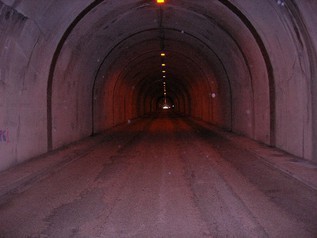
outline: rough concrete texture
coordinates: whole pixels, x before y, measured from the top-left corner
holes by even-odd
[[[267,153],[277,154],[277,151],[236,136],[229,140],[216,130],[204,127],[199,123],[175,117],[171,118],[165,117],[141,120],[128,126],[116,128],[103,135],[76,144],[40,160],[35,160],[0,174],[0,237],[10,238],[33,237],[189,237],[316,237],[317,233],[317,190],[298,178],[304,178],[312,169],[314,173],[316,186],[316,166],[304,167],[294,164],[293,172],[297,179],[258,157]],[[17,175],[29,174],[34,176],[25,180],[24,185],[18,182]],[[286,158],[291,159],[288,155],[278,152]],[[48,167],[44,170],[45,163]],[[294,163],[289,160],[288,164]]]
[[[85,0],[69,1],[40,0],[26,1],[1,0],[0,5],[0,133],[7,135],[0,140],[0,170],[4,169],[28,159],[149,113],[157,111],[158,102],[162,96],[162,74],[160,53],[163,48],[166,53],[168,96],[175,105],[175,111],[193,117],[278,148],[305,159],[317,161],[317,124],[316,73],[316,53],[317,39],[315,30],[317,3],[313,1],[286,0],[281,1],[267,0],[245,1],[239,0],[229,1],[181,1],[169,0],[160,8],[155,1],[118,0],[102,1],[89,1]]]

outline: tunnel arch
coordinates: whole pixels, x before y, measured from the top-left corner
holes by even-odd
[[[264,60],[266,64],[267,70],[269,77],[270,87],[269,85],[270,98],[270,102],[274,101],[274,93],[271,92],[275,92],[274,85],[274,80],[271,78],[273,77],[272,73],[270,60],[267,53],[264,45],[262,41],[261,42],[261,37],[258,35],[256,30],[246,16],[242,14],[242,12],[238,10],[239,9],[232,4],[228,4],[225,0],[220,2],[225,5],[235,14],[240,18],[250,31],[253,36],[258,44],[263,56]],[[270,107],[270,142],[266,141],[267,143],[274,144],[274,137],[275,115],[274,103],[269,103]],[[248,134],[249,136],[254,137],[254,132]],[[254,114],[253,110],[251,110],[251,116],[255,115]],[[248,67],[250,66],[247,62],[244,64]],[[245,61],[246,61],[246,56],[244,54],[243,57]],[[241,48],[240,51],[243,55],[243,50]],[[250,69],[250,68],[248,68],[249,74],[251,74]],[[252,76],[250,76],[251,82],[252,85]],[[241,131],[237,131],[243,134],[243,130]],[[179,32],[179,29],[174,30]],[[132,36],[128,36],[127,39],[128,39]],[[231,36],[232,40],[233,39],[235,38]],[[239,48],[239,44],[235,44],[238,46]],[[253,87],[251,84],[251,88]],[[255,123],[254,121],[253,124]]]
[[[143,61],[139,62],[136,62],[135,64],[140,66],[143,70],[144,68],[145,67],[141,65],[144,65],[144,61],[149,61],[149,59],[140,59]],[[175,71],[175,69],[169,68],[169,73],[168,77],[171,78],[175,78],[175,76],[172,76],[171,72]],[[130,66],[129,67],[130,69],[134,69],[138,66],[136,66],[131,62],[129,62]],[[149,76],[145,76],[142,78],[152,78]],[[183,82],[180,80],[178,80],[179,84],[180,84]],[[208,84],[208,82],[206,82],[207,84],[206,83],[207,88],[209,87]],[[189,71],[188,74],[190,74],[193,72]],[[159,71],[159,67],[158,67],[156,71]],[[158,50],[156,55],[160,52]],[[183,78],[188,78],[185,76],[183,76]],[[168,54],[172,53],[171,52],[170,50]],[[129,76],[124,76],[124,78],[128,77]],[[205,76],[204,76],[200,78],[205,78]],[[170,83],[170,80],[168,80],[168,83]],[[150,65],[150,67],[151,67],[153,68],[154,67]],[[155,57],[154,55],[154,59],[158,57]],[[186,61],[184,56],[184,61]],[[175,54],[174,57],[175,58],[176,58]],[[191,59],[187,59],[187,61],[189,60]],[[154,77],[155,79],[155,76],[151,76]],[[194,63],[191,64],[194,65]],[[186,81],[185,79],[184,83]],[[122,64],[117,64],[120,65]],[[133,59],[132,61],[134,61]],[[193,74],[195,74],[194,72]],[[118,77],[120,77],[119,75]],[[113,91],[112,89],[111,91]]]
[[[125,41],[131,37],[134,37],[139,35],[140,34],[145,33],[143,32],[139,32],[135,33],[131,36],[126,37],[126,38],[117,44],[113,49],[122,48],[120,45],[121,44],[125,42]],[[96,80],[98,80],[98,75],[101,74],[100,71],[103,63],[101,63],[97,73],[96,75],[97,75],[94,83],[94,87],[95,89]],[[103,62],[107,61],[106,60],[112,52],[112,49],[102,61]],[[131,62],[131,60],[129,57],[130,68],[134,68],[134,67]],[[158,31],[155,29],[150,29],[145,32],[154,31]],[[144,36],[142,39],[142,42],[137,43],[140,44],[144,43]],[[116,63],[118,66],[119,64],[121,68],[121,64],[119,63]],[[174,51],[169,50],[168,52],[170,53]],[[171,30],[177,32],[177,30],[173,29]],[[148,40],[145,41],[148,42],[152,40],[150,39]],[[186,58],[184,54],[182,54],[185,60],[185,58]],[[138,55],[141,57],[143,53]],[[152,47],[149,49],[152,50],[154,48]],[[157,49],[157,54],[159,54],[159,52]],[[230,87],[229,85],[229,91],[231,91]],[[182,42],[176,42],[180,44]],[[227,126],[227,128],[230,128],[230,126]],[[197,65],[199,64],[195,63],[193,63]],[[179,51],[178,54],[181,54]],[[139,64],[143,64],[141,63],[136,63]],[[126,68],[126,66],[122,67],[125,68]],[[101,77],[99,78],[103,78],[105,77]],[[192,55],[191,55],[192,57],[194,56]],[[200,70],[202,70],[201,67]],[[124,53],[123,55],[125,55]],[[132,61],[134,61],[133,59]],[[146,61],[145,59],[144,61]],[[124,65],[123,63],[122,65]],[[151,67],[153,67],[152,65]],[[103,80],[105,80],[104,78]],[[180,80],[179,82],[181,82]],[[230,83],[228,84],[230,85]]]
[[[249,130],[247,129],[240,129],[240,133],[244,133],[245,130]],[[202,109],[200,108],[200,112],[198,112],[196,113],[203,114],[202,110],[201,112]],[[252,135],[252,132],[247,132],[247,134],[250,134],[248,135],[252,137],[251,133]],[[249,113],[249,115],[253,115],[253,111],[252,113]],[[239,122],[236,126],[238,127]],[[248,126],[251,127],[252,127],[252,125]],[[127,38],[129,38],[128,36]],[[237,131],[239,131],[238,129]],[[251,81],[251,78],[250,79]]]
[[[314,160],[316,154],[317,134],[316,84],[313,79],[316,75],[316,34],[313,30],[316,19],[312,10],[317,8],[316,4],[306,1],[286,0],[283,7],[274,1],[248,2],[237,1],[233,3],[224,0],[199,2],[169,0],[163,9],[164,13],[161,26],[164,32],[164,43],[167,50],[180,53],[179,48],[192,46],[196,54],[202,54],[198,62],[206,73],[207,84],[187,76],[190,83],[179,84],[185,73],[175,61],[171,92],[177,97],[183,112],[189,116],[208,122],[307,159]],[[88,136],[96,131],[93,115],[93,107],[95,99],[93,81],[98,76],[97,67],[108,70],[102,59],[111,64],[115,58],[105,56],[126,37],[129,45],[137,48],[142,39],[131,41],[133,33],[149,30],[157,31],[158,35],[150,34],[148,39],[158,43],[152,50],[160,51],[159,10],[154,1],[79,1],[75,3],[56,2],[52,1],[48,5],[35,7],[29,2],[14,2],[7,0],[1,0],[1,11],[10,13],[1,18],[6,34],[0,37],[0,43],[10,54],[2,53],[2,63],[5,68],[0,76],[6,80],[0,86],[3,103],[0,107],[3,116],[0,122],[12,132],[12,144],[4,146],[1,150],[8,159],[2,164],[6,167]],[[122,81],[134,75],[131,73],[122,78],[119,84],[122,91],[118,90],[117,94],[128,92],[126,98],[118,98],[127,108],[121,109],[124,113],[123,119],[140,116],[145,110],[135,111],[132,106],[146,98],[143,104],[150,102],[151,93],[158,94],[159,91],[148,91],[146,95],[140,91],[148,89],[148,81],[158,76],[145,73],[131,91],[131,84]],[[216,81],[214,87],[224,94],[231,95],[230,103],[218,100],[226,97],[221,95],[214,100],[211,96],[213,90],[209,89],[210,96],[199,94],[198,88],[208,91],[203,85],[211,85],[213,76]],[[39,114],[40,124],[33,122],[32,118],[34,113]],[[204,106],[194,109],[190,106],[200,100]],[[9,95],[15,90],[20,93],[16,99]],[[49,11],[55,13],[46,18],[41,17]],[[16,44],[8,43],[12,37],[16,37]],[[226,77],[230,86],[224,86]],[[60,99],[60,95],[66,98],[63,103]],[[227,121],[222,118],[231,118],[231,124]],[[116,49],[118,54],[125,49]],[[213,57],[208,48],[215,52]],[[18,105],[18,110],[10,110]],[[184,56],[191,57],[188,51]],[[115,124],[123,122],[120,118]],[[20,63],[14,66],[14,60]],[[27,35],[30,31],[35,35]],[[13,78],[10,82],[6,78]]]

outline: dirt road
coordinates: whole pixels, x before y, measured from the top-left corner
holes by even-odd
[[[236,146],[227,140],[193,122],[177,117],[160,116],[156,118],[149,118],[132,124],[122,130],[118,128],[108,133],[103,140],[88,153],[51,172],[44,178],[32,181],[25,190],[10,195],[0,203],[0,237],[81,237],[239,237],[317,237],[317,192],[305,186],[296,180],[271,167],[250,153]]]

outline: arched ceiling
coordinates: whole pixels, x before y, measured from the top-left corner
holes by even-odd
[[[220,1],[167,1],[163,6],[151,1],[101,1],[84,14],[76,23],[65,41],[61,55],[72,67],[71,71],[67,69],[68,78],[74,78],[74,73],[79,74],[82,70],[89,71],[94,78],[83,83],[85,88],[93,87],[95,98],[98,98],[94,110],[97,131],[110,125],[125,121],[131,117],[137,117],[154,110],[150,103],[154,99],[158,100],[163,94],[163,87],[162,60],[166,65],[166,77],[167,93],[182,106],[177,108],[179,112],[201,118],[215,118],[215,123],[228,128],[234,127],[252,136],[253,131],[246,127],[242,128],[239,122],[232,122],[232,108],[233,100],[242,94],[249,99],[240,104],[236,99],[237,104],[236,110],[245,110],[237,107],[242,107],[253,112],[253,103],[252,74],[248,60],[262,61],[262,70],[266,73],[266,67],[261,50],[252,32],[237,14]],[[123,107],[133,107],[131,114],[122,116],[123,112],[113,113],[112,107],[121,107],[129,101],[131,105]],[[209,110],[202,107],[208,104],[213,99],[219,113],[211,116]],[[231,88],[233,84],[241,85],[241,92],[237,90],[233,93]],[[247,121],[252,121],[251,115],[245,115]],[[162,51],[166,52],[166,57],[159,56]],[[64,66],[66,62],[62,60],[58,63]],[[121,100],[124,96],[132,97]],[[162,83],[154,83],[160,79]],[[215,99],[212,95],[220,98]]]
[[[167,96],[175,105],[174,111],[230,130],[267,144],[276,146],[296,155],[311,159],[313,151],[313,135],[317,134],[313,121],[316,121],[316,83],[312,80],[316,74],[316,40],[314,11],[317,7],[313,1],[287,0],[283,1],[267,0],[244,1],[240,0],[166,0],[165,5],[158,5],[155,0],[78,0],[72,1],[54,0],[27,0],[0,0],[1,31],[0,45],[3,46],[0,77],[6,80],[0,84],[0,111],[7,128],[12,131],[14,142],[4,153],[14,160],[21,160],[67,144],[95,133],[156,111],[158,102],[164,94],[164,80],[166,84]],[[166,52],[166,78],[163,80],[161,51]],[[39,117],[39,123],[34,122],[34,113]],[[19,110],[10,110],[18,106]]]

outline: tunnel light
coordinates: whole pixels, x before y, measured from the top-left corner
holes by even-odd
[[[165,69],[164,71],[163,69],[162,73],[166,73]]]
[[[167,65],[164,63],[162,63],[162,66],[165,67]]]
[[[165,2],[165,0],[157,0],[157,3],[160,4],[164,4]]]
[[[166,77],[164,74],[163,78],[167,78]]]
[[[161,57],[165,57],[167,55],[165,53],[161,53]]]

